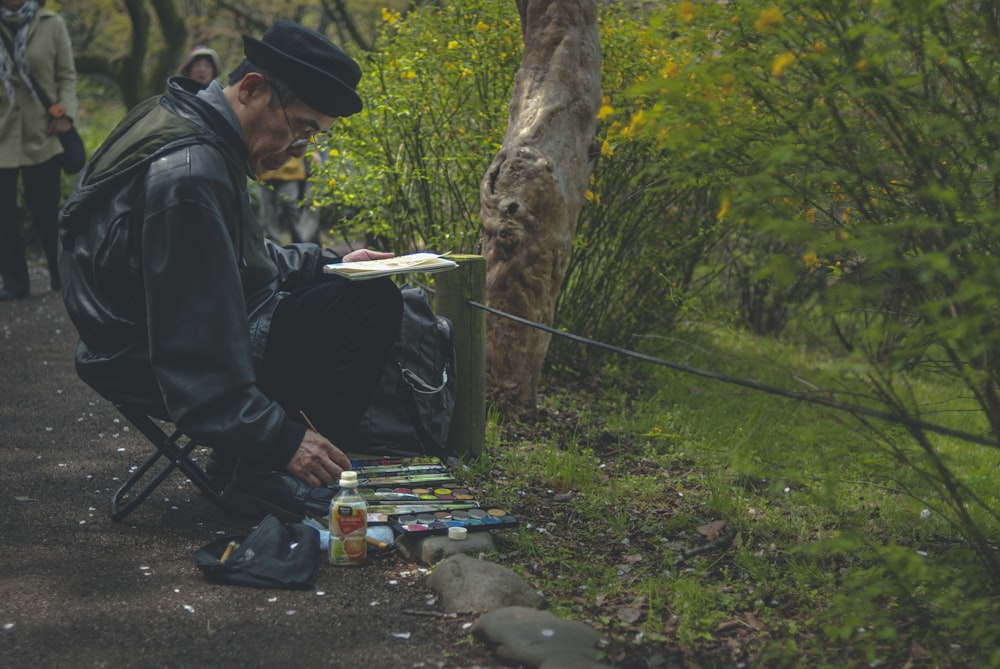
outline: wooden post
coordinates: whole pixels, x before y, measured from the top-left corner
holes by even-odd
[[[450,255],[459,265],[458,269],[435,274],[435,312],[453,321],[455,335],[457,390],[456,405],[446,450],[450,455],[477,457],[482,454],[485,442],[486,420],[485,396],[486,312],[466,304],[470,300],[485,304],[486,269],[485,258],[477,255]]]

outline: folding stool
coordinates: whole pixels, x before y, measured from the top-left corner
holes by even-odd
[[[179,470],[214,502],[222,508],[226,508],[221,499],[221,491],[216,490],[206,472],[191,456],[198,443],[175,428],[171,431],[163,429],[146,410],[115,402],[115,408],[155,446],[156,450],[115,492],[111,500],[111,519],[120,521],[138,507],[175,468]],[[133,488],[140,484],[146,474],[162,457],[166,460],[151,479],[133,492]]]

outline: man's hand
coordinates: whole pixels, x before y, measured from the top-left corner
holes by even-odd
[[[314,487],[338,482],[341,471],[352,469],[350,461],[344,453],[323,436],[311,430],[307,430],[299,447],[286,467],[287,471],[308,485]]]
[[[353,251],[342,257],[341,262],[345,263],[381,259],[393,257],[395,254],[391,252],[382,252],[365,249],[359,249],[354,251]]]

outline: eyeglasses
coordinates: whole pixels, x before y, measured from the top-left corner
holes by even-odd
[[[281,101],[281,96],[278,91],[270,81],[267,82],[271,89],[271,94],[277,98],[279,107],[281,107],[281,112],[285,117],[285,123],[292,134],[292,143],[287,146],[291,149],[299,149],[303,147],[308,147],[317,144],[324,134],[310,128],[303,128],[297,131],[292,124],[292,120],[288,117],[288,113],[285,109],[285,103]]]
[[[310,128],[296,130],[288,116],[284,105],[279,98],[279,104],[293,138],[293,141],[289,144],[289,148],[295,149],[315,145],[321,138],[322,134]]]

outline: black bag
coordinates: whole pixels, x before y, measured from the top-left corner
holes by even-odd
[[[216,583],[265,588],[306,589],[313,588],[320,564],[321,552],[317,530],[301,523],[282,523],[274,515],[268,515],[247,537],[228,537],[214,541],[198,550],[195,555],[196,564],[204,573],[208,580]],[[231,542],[238,544],[222,562],[221,560]]]
[[[406,285],[401,287],[403,306],[400,340],[393,346],[390,357],[368,409],[347,443],[347,450],[363,453],[404,456],[427,455],[442,456],[445,449],[454,412],[457,384],[453,326],[450,320],[434,313],[424,291],[418,287]]]
[[[59,135],[59,139],[63,149],[60,166],[68,174],[76,174],[82,169],[86,161],[86,155],[83,142],[74,124],[68,132]],[[63,111],[54,112],[51,100],[38,83],[34,76],[29,73],[31,84],[37,94],[43,107],[52,118],[62,115],[64,108],[60,106],[55,106]],[[0,29],[0,35],[13,63],[14,58],[13,53],[13,46],[7,33]]]
[[[61,168],[68,174],[76,174],[84,167],[86,160],[86,155],[83,142],[74,124],[68,132],[59,135],[59,139],[63,147],[64,151],[62,157]]]

